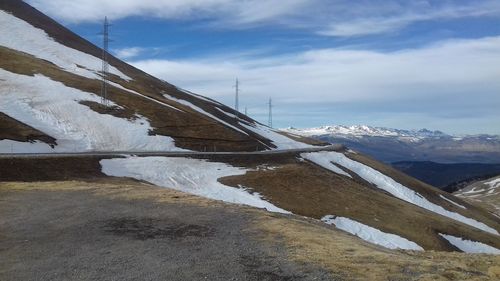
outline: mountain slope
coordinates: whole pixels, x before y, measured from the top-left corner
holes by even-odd
[[[500,158],[500,136],[484,135],[457,136],[449,135],[439,131],[431,131],[426,129],[418,130],[403,130],[379,127],[361,126],[340,126],[325,126],[316,128],[302,129],[290,128],[283,130],[293,134],[310,137],[323,141],[333,143],[341,143],[353,149],[372,156],[379,160],[389,163],[403,161],[429,161],[445,163],[498,163]]]
[[[417,162],[403,162],[395,162],[390,165],[405,173],[448,192],[453,192],[457,190],[456,186],[468,181],[488,178],[496,174],[500,174],[500,164],[463,163],[456,163],[444,164],[427,161]]]
[[[110,55],[109,90],[110,107],[100,106],[101,76],[101,50],[21,1],[9,0],[0,2],[0,92],[2,96],[0,111],[15,123],[14,127],[27,126],[44,134],[42,139],[29,139],[29,133],[13,138],[11,130],[0,131],[0,139],[11,140],[0,142],[0,151],[68,151],[107,150],[171,150],[250,151],[283,148],[308,147],[304,143],[290,139],[215,101],[187,92],[147,74],[115,58]],[[34,145],[18,142],[26,139],[37,141]],[[55,143],[46,143],[44,139],[55,139]]]
[[[372,159],[340,146],[311,148],[311,140],[292,135],[285,135],[266,127],[215,101],[184,91],[144,73],[114,58],[110,62],[110,106],[101,106],[98,94],[100,90],[99,49],[20,1],[7,0],[0,3],[0,117],[7,122],[0,134],[0,148],[2,152],[115,150],[114,154],[79,154],[64,156],[53,154],[30,158],[24,155],[0,155],[0,181],[35,181],[83,179],[89,181],[104,181],[125,177],[209,198],[266,209],[270,211],[297,214],[330,224],[370,242],[390,248],[454,251],[471,251],[462,244],[481,245],[476,249],[489,253],[500,250],[500,221],[488,211],[438,190]],[[203,151],[233,151],[225,154],[207,153],[184,153],[185,149]],[[252,151],[273,149],[272,153],[251,153]],[[179,151],[174,157],[160,151]],[[302,148],[298,152],[287,148]]]
[[[492,178],[474,183],[454,193],[457,196],[471,202],[474,202],[483,206],[500,218],[500,175]]]
[[[29,158],[0,158],[1,175],[0,181],[91,180],[105,181],[111,177],[126,177],[209,198],[266,209],[270,211],[295,214],[324,221],[372,243],[393,248],[456,251],[462,250],[461,245],[444,237],[452,237],[466,241],[475,241],[489,247],[500,249],[500,220],[488,211],[423,183],[379,162],[348,150],[340,148],[334,150],[311,152],[295,152],[264,154],[227,154],[179,155],[175,157],[155,156],[60,156]],[[395,243],[395,240],[406,240],[412,243]],[[402,239],[393,240],[394,234]],[[409,247],[413,243],[419,246]]]

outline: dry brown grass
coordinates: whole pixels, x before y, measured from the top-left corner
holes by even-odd
[[[326,269],[340,280],[481,280],[497,280],[500,273],[500,257],[489,255],[475,255],[459,253],[435,252],[394,251],[372,245],[341,231],[313,220],[294,216],[287,216],[270,213],[257,209],[243,206],[239,206],[202,198],[168,189],[162,189],[150,185],[123,179],[113,179],[94,182],[69,181],[59,182],[36,182],[32,183],[12,182],[0,182],[0,192],[90,192],[95,196],[103,196],[107,198],[119,200],[149,200],[153,202],[171,204],[190,204],[207,208],[222,208],[226,211],[235,212],[245,212],[252,215],[253,220],[249,222],[249,232],[258,234],[257,239],[270,244],[283,243],[289,257],[293,260],[300,263],[316,264]]]
[[[341,280],[430,280],[496,280],[499,275],[500,257],[491,255],[474,255],[461,253],[393,251],[368,244],[350,235],[316,223],[293,218],[287,219],[278,218],[269,214],[266,219],[255,219],[255,226],[263,231],[268,236],[263,236],[262,239],[272,241],[283,238],[293,260],[300,262],[312,262],[317,263],[328,269]]]
[[[466,207],[466,209],[461,208],[439,197],[438,195],[442,195],[449,198],[451,195],[430,185],[426,184],[395,169],[365,155],[348,153],[348,156],[357,161],[365,164],[390,177],[399,183],[409,187],[426,197],[426,199],[434,203],[445,207],[449,210],[480,221],[484,222],[500,231],[500,220],[485,209],[477,206],[466,201],[459,197],[454,197],[453,200],[458,203]]]
[[[81,181],[77,180],[65,181],[27,182],[0,182],[0,191],[34,191],[55,192],[68,191],[66,192],[77,191],[87,191],[97,196],[104,196],[110,198],[130,200],[149,200],[157,202],[172,203],[194,204],[204,206],[221,206],[225,203],[211,200],[166,188],[159,188],[153,185],[147,183],[143,183],[128,179],[114,178],[103,179],[90,181]]]
[[[448,251],[457,249],[437,234],[443,233],[478,241],[500,248],[500,239],[496,236],[405,202],[379,190],[360,179],[353,180],[330,172],[311,163],[294,160],[295,164],[291,162],[278,164],[279,168],[274,170],[251,171],[244,175],[224,178],[219,180],[224,184],[234,186],[242,185],[249,187],[277,206],[296,214],[318,219],[326,215],[333,215],[347,217],[376,228],[382,231],[399,235],[416,243],[425,249],[432,250]],[[469,217],[481,217],[483,214],[474,214],[475,210],[471,209],[465,215]],[[493,227],[500,228],[498,223],[490,219],[487,224]],[[268,162],[271,167],[275,164]]]

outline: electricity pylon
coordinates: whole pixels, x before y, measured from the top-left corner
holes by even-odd
[[[239,82],[238,78],[236,78],[235,87],[234,85],[235,89],[235,110],[238,111],[239,111]]]
[[[268,107],[269,107],[268,118],[268,125],[271,129],[273,126],[272,109],[273,105],[272,104],[272,100],[273,99],[269,98]]]
[[[101,97],[101,101],[103,105],[108,106],[109,103],[108,98],[107,88],[108,84],[107,78],[109,70],[108,55],[109,41],[109,27],[110,25],[108,21],[107,17],[105,17],[104,22],[102,36],[103,34],[103,38],[102,61],[102,74]]]

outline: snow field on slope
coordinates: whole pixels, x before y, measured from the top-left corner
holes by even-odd
[[[441,215],[493,234],[498,235],[497,231],[483,223],[454,212],[447,210],[440,206],[429,201],[423,196],[411,189],[397,182],[391,178],[368,166],[353,160],[341,153],[330,151],[320,151],[322,152],[302,153],[301,156],[306,159],[323,159],[316,164],[320,165],[326,161],[335,163],[355,173],[365,180],[373,184],[379,188],[387,192],[400,199]]]
[[[2,101],[0,105],[0,111],[19,121],[39,130],[52,137],[56,138],[57,145],[53,152],[96,151],[150,151],[154,150],[171,151],[178,151],[183,150],[175,147],[173,139],[165,136],[149,136],[150,124],[145,118],[139,116],[133,121],[95,112],[88,107],[79,103],[79,101],[87,101],[100,102],[100,97],[94,94],[68,87],[61,83],[52,80],[42,75],[29,76],[16,74],[0,69],[0,86],[2,90],[0,97]],[[4,152],[10,152],[11,143],[2,145]],[[38,143],[33,143],[33,147],[40,147],[43,152],[48,152]],[[29,149],[23,151],[33,151]]]
[[[383,232],[375,228],[369,226],[350,219],[343,217],[336,217],[332,215],[328,215],[320,219],[324,222],[331,225],[335,225],[336,228],[343,230],[356,236],[368,242],[382,246],[386,248],[392,249],[396,249],[415,250],[423,251],[424,249],[417,244],[411,241],[397,235]]]
[[[309,154],[302,154],[301,156],[306,159],[318,165],[335,173],[346,176],[350,178],[352,178],[352,176],[344,171],[334,164],[328,158],[321,154],[311,153],[307,153]]]
[[[451,200],[440,194],[439,197],[440,195],[440,199],[441,198],[458,207],[464,209],[466,209],[466,207],[455,202]]]
[[[48,35],[44,30],[37,28],[7,12],[0,10],[0,39],[0,45],[15,50],[23,52],[48,61],[67,71],[83,77],[94,79],[101,79],[98,73],[102,67],[101,59],[68,47],[57,42]],[[112,66],[109,66],[109,72],[118,76],[125,80],[132,80],[127,76]],[[84,68],[78,66],[83,66]]]
[[[449,243],[453,245],[462,251],[466,253],[480,253],[500,255],[500,250],[491,246],[481,243],[482,242],[473,241],[449,235],[439,233],[439,235],[446,239]]]
[[[175,98],[167,94],[163,94],[164,97],[168,99],[172,100],[189,107],[194,110],[206,116],[223,124],[228,127],[241,133],[245,135],[249,135],[247,133],[232,125],[211,114],[196,106],[188,101],[180,99]]]
[[[40,141],[28,142],[22,142],[5,139],[6,140],[0,140],[0,153],[47,153],[54,152],[54,149],[50,145]]]
[[[249,130],[257,134],[262,136],[267,139],[272,141],[272,142],[276,147],[277,150],[299,149],[306,148],[311,148],[315,146],[304,143],[296,141],[279,133],[272,129],[268,127],[261,125],[257,123],[248,125],[242,122],[239,122],[240,125]]]
[[[490,186],[490,190],[491,189],[495,188],[500,187],[500,178],[496,178],[498,179],[495,179],[491,181],[485,182],[485,184]]]
[[[242,188],[236,188],[224,185],[218,182],[219,178],[246,174],[247,170],[243,168],[234,167],[224,163],[212,162],[202,159],[196,159],[177,157],[130,157],[128,158],[104,159],[100,161],[103,173],[110,176],[123,177],[129,177],[149,182],[159,186],[170,188],[184,192],[208,198],[233,203],[247,205],[260,208],[264,208],[272,212],[291,213],[287,211],[277,207],[261,198],[258,193],[250,193]]]

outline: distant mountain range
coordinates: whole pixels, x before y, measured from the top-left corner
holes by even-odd
[[[390,163],[401,161],[430,161],[444,163],[500,163],[500,136],[492,135],[468,135],[462,136],[452,135],[439,131],[432,131],[427,129],[415,130],[405,130],[361,125],[351,126],[334,125],[303,129],[291,128],[284,129],[286,132],[315,138],[319,140],[334,143],[341,143],[353,149],[370,155],[379,160]]]

